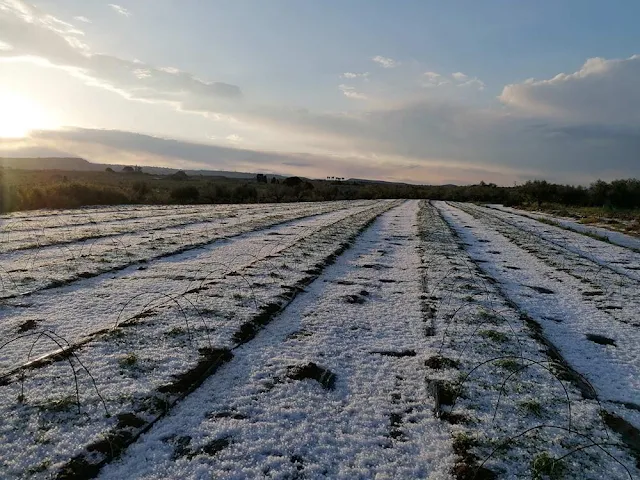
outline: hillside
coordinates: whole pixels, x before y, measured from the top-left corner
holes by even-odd
[[[94,163],[82,158],[50,157],[39,157],[35,158],[0,158],[0,167],[24,170],[50,170],[73,171],[103,171],[108,167],[118,171],[122,169],[125,165],[121,164],[106,164]],[[255,178],[256,173],[218,170],[183,170],[189,175],[215,176],[219,177],[236,178]],[[170,175],[180,170],[175,168],[144,166],[143,172],[157,175]],[[281,178],[285,178],[279,175],[269,175]]]

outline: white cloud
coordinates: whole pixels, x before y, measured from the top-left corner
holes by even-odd
[[[227,136],[226,135],[226,140],[232,143],[240,143],[243,139],[244,138],[236,134],[231,134]]]
[[[640,125],[640,54],[624,59],[589,58],[578,71],[569,74],[561,73],[550,79],[544,80],[537,80],[530,79],[522,83],[505,86],[499,98],[501,102],[529,115],[539,115],[558,118],[564,120],[585,123],[598,123],[618,125]]]
[[[180,73],[180,70],[176,68],[172,67],[159,67],[158,70],[168,73],[172,74],[176,74]]]
[[[451,82],[440,74],[432,71],[428,71],[423,74],[425,78],[424,82],[422,82],[422,86],[428,88],[438,87],[450,84]]]
[[[422,73],[425,79],[422,83],[422,87],[430,88],[448,86],[453,86],[475,88],[481,91],[485,89],[485,83],[476,77],[471,78],[467,75],[461,72],[452,73],[450,77],[446,77],[436,72],[430,71]]]
[[[81,22],[86,23],[92,23],[91,20],[84,16],[75,16],[74,19]]]
[[[348,98],[360,100],[365,100],[369,97],[357,91],[356,91],[355,87],[349,86],[344,84],[340,84],[339,88],[346,97]]]
[[[133,70],[133,75],[137,78],[143,80],[141,79],[151,78],[152,76],[151,70],[149,69],[140,68],[140,69]]]
[[[72,25],[43,12],[37,8],[20,0],[11,0],[11,3],[0,3],[3,7],[0,11],[0,41],[11,46],[12,50],[0,49],[0,61],[30,61],[43,65],[62,69],[90,84],[116,92],[127,98],[156,103],[168,103],[177,108],[201,112],[212,112],[221,107],[220,102],[241,97],[242,93],[239,87],[227,83],[206,81],[176,69],[159,69],[140,61],[132,61],[105,54],[94,53],[82,38],[84,33]]]
[[[367,78],[370,76],[370,72],[358,73],[350,72],[346,72],[341,75],[341,77],[346,79]]]
[[[391,58],[385,57],[379,55],[374,57],[373,56],[372,60],[384,68],[388,69],[397,67],[400,63]]]
[[[0,41],[0,51],[5,51],[7,52],[13,49],[13,48],[10,44]]]
[[[486,84],[476,77],[469,77],[468,75],[461,72],[456,72],[451,74],[451,78],[455,81],[456,85],[460,87],[464,87],[475,88],[480,91],[484,90]]]
[[[486,87],[485,83],[480,80],[476,77],[473,78],[468,80],[462,83],[458,84],[459,87],[469,87],[476,88],[481,91]]]
[[[119,5],[115,4],[108,4],[109,8],[110,7],[116,12],[121,15],[126,17],[130,17],[132,15],[130,11],[123,7]]]

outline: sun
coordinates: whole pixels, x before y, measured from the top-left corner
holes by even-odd
[[[22,138],[28,135],[31,130],[50,128],[54,127],[52,120],[48,114],[35,102],[21,95],[11,92],[4,92],[0,91],[0,138]]]

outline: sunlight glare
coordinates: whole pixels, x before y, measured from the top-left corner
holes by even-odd
[[[53,122],[47,113],[35,102],[27,98],[12,92],[0,92],[0,138],[22,138],[28,135],[31,130],[50,128],[54,128]]]

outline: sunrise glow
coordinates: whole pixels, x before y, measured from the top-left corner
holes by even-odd
[[[23,96],[10,92],[0,92],[0,137],[5,138],[21,138],[26,136],[33,130],[56,127],[50,115],[46,112],[35,102]]]

